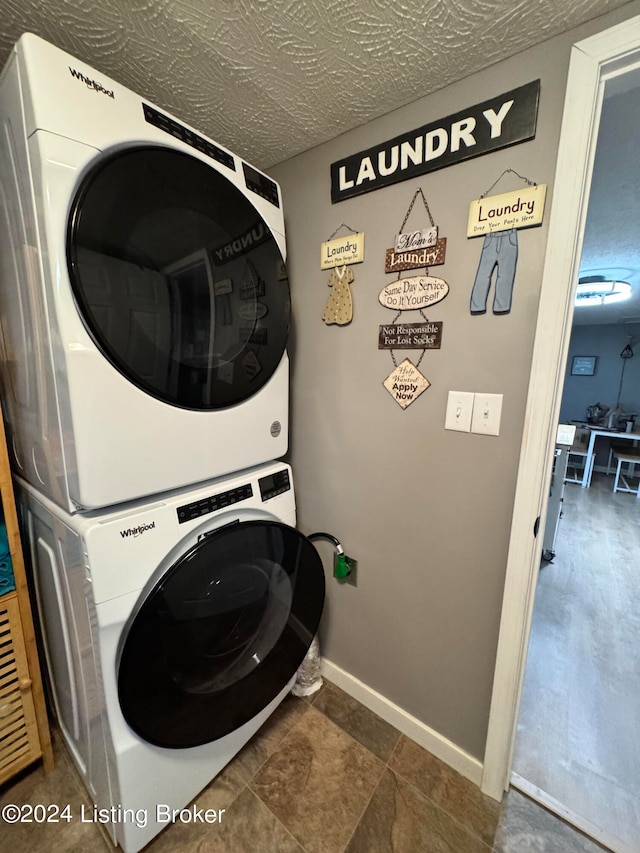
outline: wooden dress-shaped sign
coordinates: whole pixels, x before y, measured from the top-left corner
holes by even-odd
[[[343,265],[332,270],[328,282],[331,292],[326,304],[322,318],[326,324],[348,325],[353,318],[353,306],[351,290],[350,286],[354,279],[354,275],[350,267]]]

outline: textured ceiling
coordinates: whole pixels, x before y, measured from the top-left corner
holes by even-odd
[[[383,0],[45,0],[0,0],[0,66],[4,63],[14,42],[25,30],[39,34],[264,169],[605,12],[624,5],[627,0]],[[576,323],[619,322],[628,314],[640,319],[640,266],[636,252],[640,178],[633,181],[640,119],[621,134],[621,115],[640,116],[640,89],[635,78],[621,88],[636,88],[629,101],[612,97],[601,136],[580,272],[623,276],[634,285],[634,297],[629,303],[606,309],[576,311]]]
[[[102,0],[0,0],[0,65],[4,63],[12,45],[24,31],[33,31],[120,82],[264,169],[606,11],[624,5],[625,0],[436,0],[407,0]]]
[[[582,276],[602,275],[607,279],[625,280],[633,287],[632,298],[625,302],[595,308],[591,306],[576,307],[573,321],[576,325],[626,322],[640,323],[640,262],[638,244],[640,213],[640,170],[638,166],[638,140],[640,136],[640,71],[635,69],[607,83],[602,111],[586,220],[580,270]]]

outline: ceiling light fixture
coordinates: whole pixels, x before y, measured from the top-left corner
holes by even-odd
[[[575,299],[576,306],[586,306],[605,305],[626,300],[631,296],[631,285],[626,281],[608,280],[603,276],[586,276],[580,278],[577,287]]]

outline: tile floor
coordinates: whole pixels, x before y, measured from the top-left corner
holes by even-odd
[[[199,808],[226,809],[219,825],[177,823],[167,828],[144,849],[150,853],[395,853],[601,853],[602,848],[514,790],[509,791],[501,805],[483,795],[480,790],[332,684],[326,682],[321,690],[306,700],[290,696],[240,754],[194,801]],[[0,850],[15,853],[55,850],[59,853],[107,853],[112,848],[98,825],[73,819],[70,823],[6,825],[0,821]],[[74,816],[88,799],[58,735],[54,737],[57,768],[47,777],[39,765],[0,789],[0,807],[8,803],[71,804]]]

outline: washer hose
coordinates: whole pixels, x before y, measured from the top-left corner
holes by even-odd
[[[351,570],[347,562],[343,548],[339,540],[330,533],[320,531],[310,534],[307,538],[312,541],[319,539],[323,539],[332,543],[335,547],[334,570],[334,578],[343,579],[349,575]]]
[[[323,683],[321,675],[319,638],[316,633],[313,639],[305,657],[296,674],[296,679],[292,689],[292,694],[296,696],[308,696],[320,689]],[[331,542],[335,548],[334,563],[334,573],[336,577],[344,578],[348,575],[350,570],[345,559],[344,551],[338,539],[331,534],[319,531],[312,534],[307,537],[310,541],[321,539]]]

